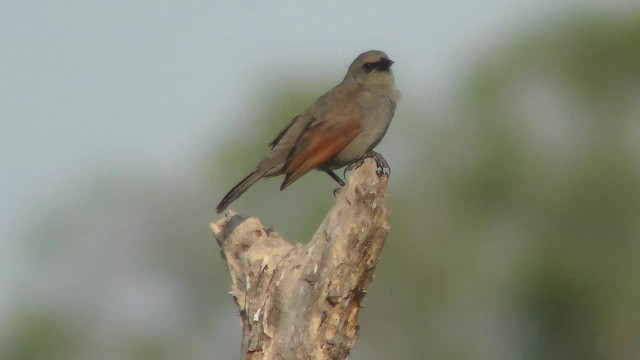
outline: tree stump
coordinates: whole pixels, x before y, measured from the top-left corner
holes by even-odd
[[[245,218],[228,210],[224,218],[210,225],[228,266],[232,282],[231,294],[239,310],[243,330],[242,359],[301,359],[347,359],[357,338],[359,329],[359,312],[371,281],[389,230],[389,212],[386,206],[386,192],[388,176],[377,174],[377,165],[373,159],[366,159],[363,164],[351,174],[346,185],[337,196],[335,203],[308,244],[292,244],[273,230],[264,226],[256,217]]]

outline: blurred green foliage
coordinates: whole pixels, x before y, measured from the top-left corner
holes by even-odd
[[[417,104],[401,103],[391,132],[403,133],[410,143],[382,145],[388,159],[406,159],[406,164],[395,164],[391,184],[392,230],[362,315],[361,335],[352,359],[632,359],[640,357],[640,157],[640,17],[622,19],[601,17],[570,19],[544,29],[534,29],[489,52],[471,69],[448,108],[414,128],[403,125],[404,118],[423,118],[426,111]],[[189,183],[140,179],[129,173],[99,177],[81,202],[67,209],[50,211],[34,224],[29,249],[36,271],[49,272],[50,281],[60,294],[53,298],[19,302],[0,353],[2,359],[110,358],[143,359],[178,358],[224,359],[237,355],[240,333],[228,288],[225,266],[206,226],[218,198],[260,159],[273,135],[325,88],[298,83],[294,79],[271,86],[263,114],[255,114],[252,131],[222,141],[228,145],[226,153],[212,153],[202,173]],[[246,214],[256,214],[290,239],[308,239],[331,204],[332,181],[322,174],[312,174],[282,193],[276,191],[280,179],[261,182],[235,205]],[[128,315],[125,304],[138,304]]]

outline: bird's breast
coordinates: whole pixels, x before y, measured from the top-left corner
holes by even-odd
[[[394,104],[388,96],[384,94],[375,94],[369,93],[361,101],[361,108],[363,116],[361,128],[361,131],[348,146],[340,152],[327,164],[327,168],[339,168],[356,162],[361,159],[364,155],[375,147],[382,139],[387,131],[393,116]]]

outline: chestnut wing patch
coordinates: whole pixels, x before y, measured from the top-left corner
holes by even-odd
[[[361,132],[362,120],[361,114],[357,111],[345,111],[338,114],[327,116],[326,119],[319,121],[311,121],[298,139],[294,148],[289,156],[283,172],[287,175],[280,189],[283,190],[292,183],[311,170],[320,166],[329,161],[349,145],[356,137]]]

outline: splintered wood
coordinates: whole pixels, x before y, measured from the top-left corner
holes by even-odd
[[[308,244],[292,244],[254,217],[246,218],[227,210],[224,218],[210,225],[220,246],[222,255],[227,262],[232,282],[230,293],[238,307],[243,329],[242,359],[299,359],[334,360],[347,358],[358,336],[358,316],[389,230],[389,212],[386,205],[387,175],[377,175],[375,161],[367,158],[363,165],[354,171],[337,197],[334,205]]]

